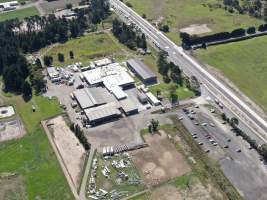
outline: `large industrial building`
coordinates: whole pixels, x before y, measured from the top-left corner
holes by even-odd
[[[136,75],[145,85],[149,85],[157,83],[157,78],[155,74],[141,61],[138,59],[131,59],[127,61],[127,65]]]
[[[86,116],[88,120],[91,125],[95,125],[101,123],[121,117],[121,113],[118,108],[118,105],[115,103],[109,103],[107,104],[93,108],[85,109],[84,111]]]
[[[108,103],[112,102],[114,100],[113,96],[109,94],[107,90],[104,88],[99,87],[95,87],[93,88],[87,88],[76,90],[75,90],[73,94],[81,108],[84,109],[90,108],[102,105]]]
[[[127,94],[123,91],[123,89],[134,86],[134,79],[127,73],[127,69],[122,67],[119,63],[113,63],[108,65],[97,67],[96,68],[82,73],[84,78],[89,85],[92,86],[105,86],[108,91],[110,92],[119,100],[127,98]]]
[[[9,1],[11,2],[6,2],[0,3],[0,11],[1,9],[5,11],[13,10],[17,8],[18,5],[19,7],[19,5],[18,1]]]
[[[125,100],[121,100],[120,103],[121,108],[123,111],[127,116],[130,115],[137,114],[138,112],[138,108],[134,102],[129,99],[123,99]]]

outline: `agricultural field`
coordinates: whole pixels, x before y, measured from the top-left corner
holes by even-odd
[[[10,97],[6,97],[6,101],[12,103],[15,107],[16,111],[19,115],[24,123],[27,133],[22,139],[9,141],[9,142],[0,143],[0,176],[1,188],[0,193],[5,195],[0,199],[8,200],[19,196],[19,199],[74,199],[68,185],[62,172],[56,157],[49,143],[46,135],[40,125],[41,120],[60,114],[62,111],[57,100],[53,99],[53,100],[39,96],[34,96],[29,102],[24,102],[21,96],[12,96]],[[6,174],[12,174],[12,178],[7,181],[2,177]],[[32,105],[35,105],[36,111],[32,113]],[[19,192],[16,194],[13,192],[15,191]]]
[[[265,50],[267,43],[267,37],[261,37],[240,42],[232,43],[211,47],[206,50],[198,50],[195,55],[204,62],[211,66],[216,68],[234,83],[243,93],[249,97],[266,111],[267,111],[267,92],[266,88],[267,82],[267,54]]]
[[[148,20],[152,22],[161,22],[170,26],[170,32],[166,35],[178,44],[180,44],[179,29],[187,27],[191,25],[201,25],[206,24],[210,31],[209,33],[214,33],[224,31],[231,31],[236,28],[243,27],[256,26],[265,22],[258,19],[251,17],[247,15],[242,15],[235,13],[230,13],[222,8],[217,7],[223,1],[213,0],[146,0],[146,4],[142,1],[138,0],[126,0],[134,7],[132,8],[140,14],[146,14]]]
[[[39,14],[38,10],[34,7],[31,7],[27,8],[18,10],[10,11],[11,12],[0,13],[0,22],[2,21],[18,18],[19,20],[23,20],[24,18],[36,15],[40,15]]]
[[[64,66],[78,62],[82,62],[84,65],[89,64],[90,61],[100,59],[106,57],[112,57],[119,61],[127,59],[130,54],[130,50],[126,49],[127,48],[117,42],[117,39],[113,37],[110,33],[100,33],[96,34],[91,34],[75,39],[73,39],[63,44],[58,45],[48,51],[47,55],[52,56],[53,58],[53,66]],[[58,62],[58,53],[63,53],[65,58],[65,62]],[[69,51],[73,51],[74,55],[74,60],[69,57]]]

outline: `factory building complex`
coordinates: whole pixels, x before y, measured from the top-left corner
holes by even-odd
[[[83,83],[82,87],[77,87],[71,94],[72,99],[75,100],[84,114],[85,119],[83,120],[86,124],[95,125],[122,117],[137,114],[140,110],[144,110],[144,105],[155,106],[161,104],[153,94],[140,91],[136,88],[136,84],[133,76],[137,75],[144,84],[149,84],[156,83],[157,81],[155,74],[139,60],[129,60],[125,65],[114,62],[107,58],[90,63],[88,70],[83,71],[81,67],[79,76]],[[66,71],[52,67],[48,67],[46,71],[51,82],[55,82],[61,79],[66,79]],[[133,67],[128,67],[130,65]]]

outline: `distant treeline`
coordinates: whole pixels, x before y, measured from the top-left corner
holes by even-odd
[[[210,35],[200,37],[196,36],[195,35],[191,36],[189,34],[182,32],[180,34],[181,39],[182,37],[183,46],[188,48],[189,47],[196,45],[203,45],[204,48],[206,44],[219,41],[229,40],[229,39],[242,37],[248,35],[256,34],[256,28],[254,27],[250,27],[246,29],[240,28],[236,29],[231,32],[223,32],[217,33]],[[267,30],[267,24],[263,24],[259,26],[257,31],[260,32],[266,32]]]

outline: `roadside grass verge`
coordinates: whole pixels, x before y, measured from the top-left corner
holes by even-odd
[[[195,55],[204,62],[213,67],[217,68],[224,75],[228,78],[246,95],[254,101],[266,111],[267,111],[267,92],[266,88],[267,82],[267,52],[265,51],[267,43],[267,38],[265,35],[264,37],[256,38],[249,40],[222,45],[210,47],[206,50],[198,50]]]
[[[39,15],[39,13],[37,9],[33,6],[34,7],[30,7],[28,8],[22,9],[6,12],[0,14],[0,22],[2,21],[18,18],[19,20],[23,20],[24,18],[36,15]]]
[[[14,140],[8,142],[0,143],[0,173],[10,172],[22,175],[25,180],[26,191],[29,199],[72,199],[73,197],[56,157],[43,130],[40,125],[40,121],[45,119],[62,113],[59,104],[56,100],[50,100],[41,96],[34,96],[29,102],[24,102],[21,96],[13,96],[10,98],[5,99],[15,106],[16,112],[18,113],[22,120],[26,129],[27,133],[22,139]],[[36,106],[36,112],[32,112],[32,105]]]

